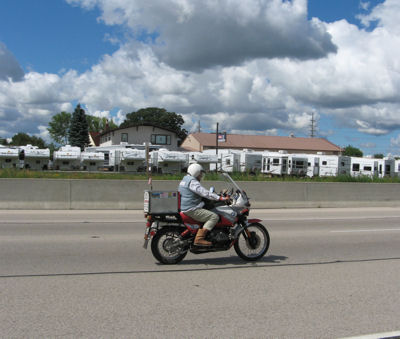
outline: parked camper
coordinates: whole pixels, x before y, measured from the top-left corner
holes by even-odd
[[[339,156],[339,168],[338,173],[340,174],[349,175],[354,177],[365,176],[373,177],[374,175],[379,176],[383,175],[383,164],[384,164],[383,160],[374,159],[370,158],[365,158],[345,156]]]
[[[261,152],[256,152],[249,150],[244,149],[240,154],[240,171],[243,172],[253,172],[251,173],[260,172],[261,170],[262,164],[262,160],[263,156]]]
[[[241,157],[239,152],[237,151],[230,151],[226,153],[222,153],[220,158],[221,160],[221,168],[220,166],[221,171],[230,173],[235,172],[240,172],[241,167],[240,160]]]
[[[80,168],[81,156],[81,152],[80,147],[74,147],[67,145],[62,147],[57,151],[54,152],[53,157],[53,168],[57,170],[66,170],[64,171],[73,170],[79,170]]]
[[[15,148],[11,148],[5,147],[1,146],[3,147],[0,147],[0,168],[4,169],[7,168],[18,168],[19,160],[19,150]]]
[[[307,156],[299,154],[289,154],[288,157],[289,163],[288,170],[288,174],[294,176],[305,176],[307,175],[308,167],[308,160]]]
[[[145,172],[146,170],[146,152],[145,150],[131,149],[126,149],[121,152],[121,160],[120,169],[121,171],[132,172]]]
[[[194,152],[189,152],[189,164],[194,163],[200,163],[205,171],[210,171],[211,169],[215,169],[215,167],[218,162],[218,156],[214,153],[215,154],[210,153]]]
[[[151,154],[151,159],[152,169],[154,172],[161,173],[173,174],[185,172],[188,166],[188,155],[189,154],[175,151],[170,151],[166,149],[160,149],[157,151],[153,151],[149,154]]]
[[[81,169],[86,171],[98,171],[98,170],[103,168],[104,160],[104,153],[100,152],[90,152],[86,151],[81,153]]]
[[[395,159],[393,158],[384,158],[384,177],[394,177],[395,175]]]
[[[122,152],[126,150],[127,148],[123,145],[114,145],[110,146],[87,147],[85,150],[87,152],[100,152],[104,154],[104,158],[103,165],[99,168],[101,169],[111,171],[119,171],[119,167],[121,162]]]
[[[323,177],[332,176],[336,176],[338,172],[338,157],[334,155],[316,154],[309,154],[305,155],[308,159],[307,177],[311,177],[318,176]]]
[[[262,155],[262,167],[261,172],[268,175],[275,176],[282,176],[288,174],[288,169],[289,157],[286,152],[264,152]]]
[[[22,162],[21,164],[21,168],[29,169],[34,170],[48,170],[50,157],[50,149],[39,149],[39,147],[28,144],[28,145],[19,147],[19,151],[20,153],[19,157]]]

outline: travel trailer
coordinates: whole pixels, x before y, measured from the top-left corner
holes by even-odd
[[[338,174],[349,175],[353,177],[365,176],[374,177],[372,176],[382,177],[383,175],[384,160],[382,159],[365,158],[345,156],[340,156],[339,159]]]
[[[153,151],[149,154],[151,154],[151,159],[152,171],[158,173],[169,174],[173,174],[185,172],[188,166],[188,162],[189,158],[187,153],[185,153],[174,151],[170,151],[166,149],[160,149],[157,151]]]
[[[57,151],[54,152],[53,157],[53,169],[58,170],[62,170],[66,171],[71,170],[79,170],[81,161],[81,151],[80,147],[75,147],[68,145],[62,147]]]
[[[261,172],[268,175],[273,176],[282,176],[288,174],[289,155],[285,152],[282,151],[278,152],[262,152],[262,163]]]
[[[320,177],[336,176],[338,171],[338,157],[334,155],[314,154],[307,154],[305,155],[308,159],[307,177],[321,176]]]
[[[262,163],[263,153],[244,149],[244,150],[240,152],[240,171],[243,172],[250,172],[254,173],[256,172],[260,172],[262,167]]]
[[[146,170],[146,151],[144,150],[132,149],[126,149],[121,152],[121,156],[120,171],[133,172],[145,172]]]
[[[234,151],[232,150],[226,153],[222,153],[220,156],[220,161],[221,161],[219,169],[224,172],[230,173],[235,172],[240,172],[241,168],[241,161],[240,163],[241,158],[240,151]]]
[[[0,168],[4,169],[7,168],[18,168],[19,166],[19,150],[16,148],[11,148],[0,146]]]
[[[85,171],[98,171],[98,170],[103,168],[104,160],[104,153],[100,152],[91,152],[85,151],[81,153],[81,169]]]
[[[19,147],[20,156],[20,160],[22,160],[21,168],[29,169],[34,170],[48,170],[50,157],[50,149],[39,149],[39,147],[28,144],[28,145]]]
[[[189,152],[189,164],[196,163],[202,165],[203,169],[206,171],[210,171],[211,169],[215,169],[215,167],[218,162],[218,156],[214,153],[215,154],[210,153],[194,152]]]

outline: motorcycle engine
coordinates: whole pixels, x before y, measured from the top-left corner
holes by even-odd
[[[218,244],[218,245],[222,245],[230,241],[228,234],[226,232],[219,230],[212,230],[209,237],[212,242]]]

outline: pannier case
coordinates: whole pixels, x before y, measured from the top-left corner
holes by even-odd
[[[156,191],[144,190],[144,212],[148,214],[162,214],[166,215],[171,214],[178,214],[178,191]]]

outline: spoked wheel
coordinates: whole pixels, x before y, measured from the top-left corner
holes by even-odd
[[[187,249],[183,248],[179,237],[181,232],[180,229],[174,228],[165,228],[158,231],[153,238],[151,244],[151,248],[153,255],[160,263],[167,264],[176,264],[183,260],[187,253]]]
[[[238,255],[243,259],[249,261],[255,261],[259,259],[265,255],[268,249],[270,244],[270,240],[269,233],[263,225],[259,223],[253,223],[247,227],[247,230],[244,230],[239,236],[237,240],[234,245],[235,250]]]

